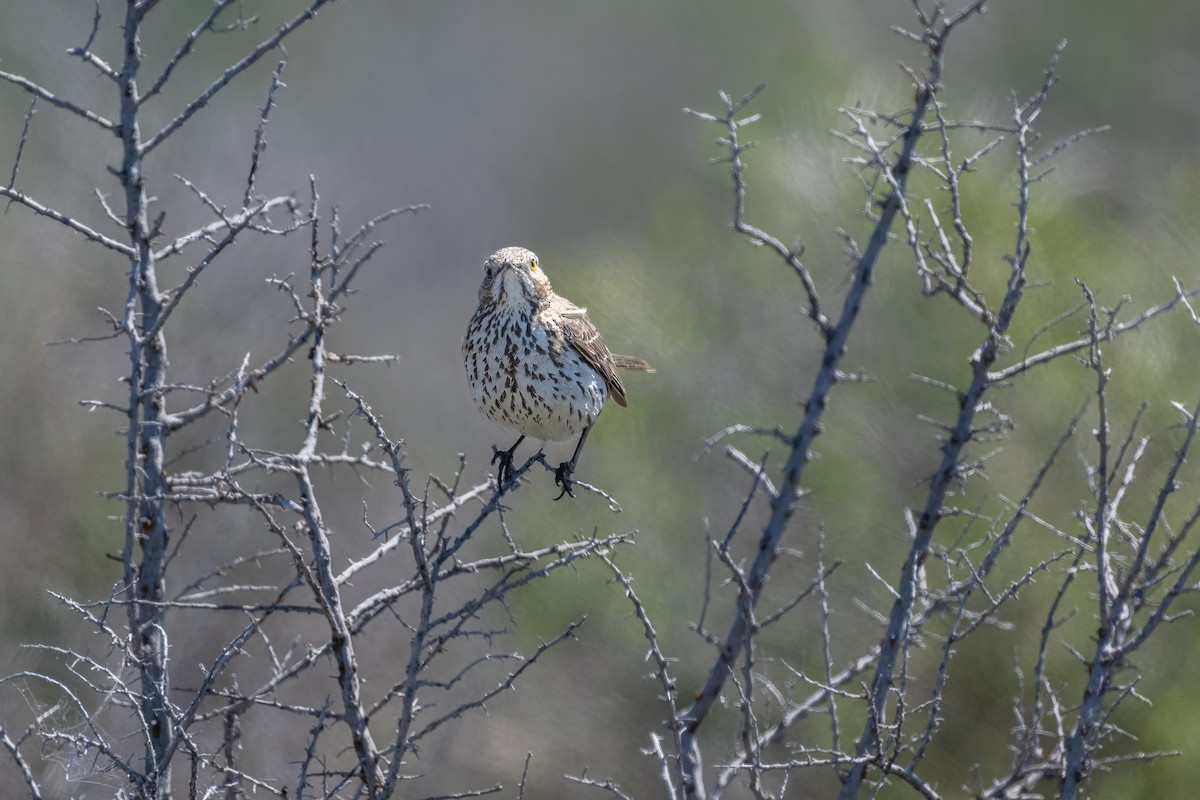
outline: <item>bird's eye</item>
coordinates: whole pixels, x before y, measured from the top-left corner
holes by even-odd
[[[531,271],[536,271],[538,268],[538,261],[536,257],[532,257],[530,261],[530,267]]]
[[[493,268],[491,262],[485,262],[485,277],[490,279],[493,274]]]

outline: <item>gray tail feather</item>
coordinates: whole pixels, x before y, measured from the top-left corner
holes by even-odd
[[[617,367],[622,369],[653,373],[657,371],[646,361],[636,357],[614,354],[613,358]]]

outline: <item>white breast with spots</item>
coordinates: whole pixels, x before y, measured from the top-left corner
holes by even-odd
[[[547,330],[546,324],[521,314],[498,309],[489,320],[473,320],[468,336],[483,334],[487,339],[487,346],[465,353],[466,369],[472,395],[481,413],[486,417],[534,439],[549,441],[566,439],[580,432],[595,420],[607,400],[607,388],[601,376],[586,363],[573,347],[552,345],[561,340],[556,330]],[[482,332],[475,326],[482,323]]]

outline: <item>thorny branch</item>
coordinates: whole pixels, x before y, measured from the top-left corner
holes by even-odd
[[[130,260],[128,295],[119,313],[102,312],[129,347],[128,402],[87,401],[88,407],[115,410],[126,420],[126,486],[107,495],[124,503],[123,574],[104,601],[83,602],[55,595],[99,637],[103,656],[87,647],[38,646],[62,664],[74,684],[34,670],[0,677],[0,687],[36,685],[63,698],[48,705],[22,691],[36,717],[21,735],[0,726],[0,742],[34,798],[42,797],[40,759],[57,758],[68,764],[68,779],[112,784],[113,790],[155,800],[176,795],[242,797],[248,790],[299,797],[393,797],[422,738],[498,702],[553,650],[574,637],[582,618],[544,642],[502,654],[494,648],[511,630],[488,620],[512,617],[509,598],[527,586],[632,541],[633,533],[594,535],[534,549],[520,548],[504,527],[500,488],[491,481],[464,486],[465,460],[449,483],[431,474],[423,494],[414,493],[403,440],[390,438],[366,399],[330,372],[397,361],[394,355],[348,355],[329,348],[350,297],[383,244],[371,238],[383,222],[427,206],[393,207],[344,236],[336,210],[329,217],[330,243],[321,243],[322,213],[315,178],[309,177],[311,204],[307,209],[290,194],[261,194],[260,185],[270,115],[279,99],[286,60],[277,62],[255,127],[246,177],[231,208],[186,176],[175,176],[213,219],[193,230],[167,237],[148,186],[159,177],[152,155],[221,91],[317,14],[328,0],[314,0],[224,71],[163,126],[143,139],[148,101],[170,98],[174,78],[204,37],[221,32],[223,14],[238,6],[237,30],[255,24],[233,0],[218,0],[142,92],[144,26],[159,3],[129,0],[120,23],[120,59],[112,65],[95,47],[104,19],[98,1],[88,41],[67,52],[115,84],[116,123],[21,76],[0,72],[0,76],[33,96],[3,196]],[[185,332],[200,277],[222,268],[247,233],[280,238],[307,228],[310,233],[308,280],[300,287],[291,275],[267,280],[293,311],[295,326],[273,356],[254,366],[247,351],[227,376],[199,386],[168,380],[167,343]],[[16,187],[21,158],[39,101],[88,119],[120,143],[119,204],[98,187],[92,191],[119,234],[102,233]],[[288,371],[298,354],[308,354],[309,380],[302,435],[291,451],[256,446],[257,430],[243,428],[243,407],[266,380]],[[376,527],[363,507],[363,537],[339,528],[322,500],[324,473],[335,470],[389,478],[398,489],[399,518]],[[293,769],[262,774],[240,755],[241,744],[260,731],[278,731],[281,719],[298,721],[310,733]],[[177,662],[180,646],[203,645],[185,632],[198,621],[224,637],[199,665]],[[375,640],[388,625],[387,639],[404,641],[408,659],[401,670],[381,669]],[[196,253],[178,287],[159,289],[161,260]],[[252,524],[232,527],[235,552],[222,554],[211,540],[240,515]],[[330,380],[342,389],[349,408],[332,408],[325,391]],[[506,548],[479,544],[497,520]],[[514,496],[536,457],[517,470],[504,498]],[[224,433],[207,437],[200,424],[223,417]],[[500,791],[494,786],[444,796],[473,797]],[[281,225],[270,218],[280,209],[288,215]],[[392,681],[368,683],[368,671]],[[313,631],[311,619],[322,619],[324,632]]]
[[[666,793],[675,798],[719,797],[741,777],[754,797],[779,797],[796,769],[831,768],[837,773],[842,798],[858,797],[866,786],[900,779],[922,797],[942,796],[919,772],[941,728],[951,662],[961,641],[981,630],[1006,626],[1001,614],[1025,587],[1052,577],[1063,563],[1072,562],[1049,616],[1034,671],[1034,701],[1014,735],[1012,770],[982,794],[989,797],[1022,797],[1042,780],[1060,778],[1064,787],[1111,758],[1097,755],[1116,730],[1108,719],[1116,705],[1137,692],[1112,682],[1126,652],[1112,642],[1099,642],[1083,705],[1071,702],[1047,679],[1047,648],[1059,625],[1059,608],[1088,553],[1095,559],[1102,630],[1125,628],[1122,646],[1137,647],[1164,621],[1200,559],[1200,546],[1179,563],[1166,554],[1150,566],[1149,544],[1190,443],[1200,409],[1183,413],[1188,431],[1152,517],[1135,525],[1115,517],[1117,502],[1128,493],[1145,446],[1129,439],[1092,480],[1099,500],[1084,537],[1066,535],[1032,513],[1030,505],[1087,411],[1080,407],[1027,489],[1004,517],[989,521],[984,538],[967,544],[968,531],[983,517],[949,505],[948,497],[983,471],[995,451],[971,456],[972,445],[1003,439],[1014,423],[988,396],[1032,368],[1088,351],[1097,364],[1100,346],[1191,300],[1199,291],[1178,286],[1175,298],[1122,321],[1119,307],[1100,315],[1091,295],[1092,322],[1084,335],[1000,367],[996,364],[1011,347],[1009,330],[1029,279],[1032,188],[1046,176],[1044,164],[1100,128],[1086,130],[1038,152],[1035,126],[1056,79],[1059,46],[1038,91],[1025,102],[1014,101],[1012,120],[1002,123],[952,120],[942,95],[947,40],[959,25],[985,11],[981,1],[948,16],[939,4],[929,13],[914,3],[920,29],[896,31],[925,48],[929,63],[923,72],[904,68],[915,88],[915,106],[904,115],[843,108],[852,128],[837,135],[863,153],[850,161],[868,173],[866,210],[875,227],[864,249],[841,231],[856,262],[842,313],[832,320],[825,316],[813,273],[799,261],[803,246],[787,248],[775,237],[745,222],[744,127],[759,118],[744,111],[762,86],[735,102],[722,92],[723,113],[686,112],[724,129],[718,144],[726,150],[734,185],[734,229],[754,243],[767,246],[801,279],[804,301],[799,311],[815,323],[826,344],[796,434],[738,424],[710,438],[705,450],[731,435],[750,434],[782,440],[789,450],[778,479],[767,473],[768,452],[758,460],[729,444],[724,452],[751,475],[751,486],[724,539],[706,538],[735,595],[733,621],[724,637],[706,630],[712,598],[706,590],[697,631],[717,654],[692,706],[679,710],[668,704],[676,750],[664,752],[653,737]],[[802,492],[799,484],[833,386],[845,377],[837,370],[877,261],[894,224],[901,224],[926,297],[948,296],[983,328],[963,390],[936,380],[956,398],[957,417],[946,424],[929,419],[941,432],[941,463],[929,480],[924,506],[908,515],[911,544],[897,583],[885,585],[894,599],[890,613],[876,615],[885,630],[880,642],[835,670],[824,564],[818,566],[825,674],[819,679],[793,669],[793,676],[813,691],[795,699],[768,676],[758,640],[761,629],[804,601],[803,591],[766,617],[758,609],[767,575],[778,556],[795,552],[783,546],[784,531]],[[963,177],[1007,142],[1015,144],[1017,169],[1016,234],[1003,293],[995,303],[977,286],[979,248],[964,210]],[[701,730],[723,693],[735,691],[739,720],[732,759],[726,754],[711,785],[703,767]],[[1032,522],[1068,540],[1070,548],[1049,554],[997,587],[998,568],[1022,524]],[[760,492],[769,498],[771,512],[749,565],[731,559],[729,549]],[[675,686],[653,624],[622,573],[616,571],[641,621],[663,686]],[[948,198],[948,211],[909,196],[908,178],[919,170],[933,175]],[[919,697],[913,654],[933,637],[942,643],[926,695]],[[829,715],[832,747],[796,739],[799,722],[822,710]],[[955,516],[967,519],[967,528],[953,547],[935,546],[934,533]],[[861,731],[849,750],[841,744],[849,709],[861,709]],[[1198,505],[1166,542],[1173,553],[1200,517]],[[962,133],[982,133],[989,138],[957,157]],[[768,764],[763,748],[783,745],[792,759]],[[1139,631],[1128,627],[1142,609],[1152,609]],[[862,673],[871,673],[862,694],[850,688]],[[927,574],[930,560],[945,569],[940,581]],[[1065,707],[1077,707],[1074,728],[1064,722]],[[614,781],[583,781],[616,794]],[[1117,541],[1129,543],[1129,555],[1111,553]],[[762,779],[774,771],[780,780],[771,791]],[[1099,413],[1107,413],[1101,377]],[[1051,758],[1040,739],[1053,739]],[[933,139],[933,153],[919,145]],[[949,630],[934,633],[944,619]]]
[[[313,177],[307,209],[290,193],[263,193],[261,164],[286,62],[277,62],[258,115],[244,183],[231,194],[176,176],[212,219],[194,230],[166,235],[150,187],[161,145],[328,3],[316,0],[264,38],[151,134],[140,134],[150,100],[167,101],[183,65],[207,36],[256,24],[234,0],[217,0],[154,75],[145,76],[140,33],[157,0],[129,1],[120,24],[120,59],[97,52],[100,3],[86,44],[67,51],[118,98],[107,117],[18,74],[0,73],[31,99],[3,197],[130,260],[125,306],[103,314],[130,350],[127,402],[87,401],[89,407],[118,411],[126,424],[126,486],[108,495],[125,503],[122,572],[106,599],[83,602],[55,595],[97,637],[98,647],[38,645],[66,677],[25,669],[0,678],[31,710],[27,726],[0,725],[0,746],[31,797],[44,797],[42,762],[58,759],[70,780],[87,780],[142,797],[198,796],[396,797],[427,737],[497,703],[578,632],[582,616],[536,644],[500,649],[516,620],[509,601],[522,589],[591,558],[601,561],[632,607],[668,724],[646,747],[665,796],[715,799],[743,785],[757,798],[785,796],[798,770],[824,770],[848,799],[897,781],[925,799],[944,796],[926,770],[946,717],[956,649],[980,631],[1004,629],[1015,598],[1036,582],[1053,585],[1031,666],[1020,664],[1007,769],[977,779],[980,798],[1029,798],[1056,781],[1060,797],[1081,797],[1095,771],[1164,754],[1113,752],[1117,711],[1140,691],[1129,671],[1132,656],[1178,615],[1179,598],[1197,589],[1199,503],[1177,491],[1200,424],[1200,402],[1180,404],[1179,440],[1148,510],[1128,500],[1149,470],[1150,437],[1140,434],[1141,410],[1120,437],[1103,346],[1181,306],[1196,320],[1190,288],[1140,313],[1105,307],[1084,282],[1084,303],[1043,327],[1011,363],[1013,324],[1031,276],[1034,191],[1050,162],[1099,127],[1040,149],[1036,126],[1055,81],[1060,46],[1039,89],[1003,122],[952,119],[944,75],[947,45],[958,26],[985,11],[979,0],[952,14],[914,4],[919,28],[896,32],[924,49],[925,69],[908,69],[915,101],[903,114],[845,107],[845,141],[867,190],[863,210],[873,226],[864,247],[839,229],[855,265],[838,314],[798,239],[792,245],[747,221],[746,113],[762,86],[737,100],[722,92],[720,113],[688,112],[717,126],[734,193],[733,229],[774,255],[800,283],[799,313],[811,322],[824,349],[797,423],[769,428],[733,425],[705,444],[749,433],[785,450],[783,465],[728,443],[724,451],[750,481],[724,535],[704,534],[708,570],[696,632],[713,663],[679,665],[614,548],[631,543],[633,532],[578,537],[538,548],[521,548],[507,527],[506,507],[542,456],[528,458],[504,488],[489,480],[468,487],[464,458],[450,480],[433,475],[420,487],[404,443],[340,371],[397,360],[393,355],[347,355],[332,348],[348,299],[382,244],[371,240],[379,224],[424,205],[392,208],[343,237],[336,210],[324,220]],[[817,560],[787,540],[835,385],[862,379],[840,369],[887,243],[902,243],[927,301],[944,296],[981,331],[961,377],[923,380],[954,399],[952,419],[924,416],[940,436],[940,459],[919,509],[903,510],[910,540],[898,576],[866,563],[892,605],[885,613],[853,599],[881,627],[882,636],[847,656],[835,622],[840,603],[824,530],[812,536]],[[226,376],[201,385],[169,380],[166,350],[190,312],[198,279],[220,267],[246,234],[280,238],[305,229],[310,233],[308,279],[272,276],[268,281],[294,314],[294,328],[264,362],[239,353]],[[994,391],[1052,363],[1072,363],[1071,355],[1094,376],[1094,398],[1071,418],[1027,485],[997,516],[950,505],[953,497],[982,476],[995,450],[973,452],[1008,435],[1014,424]],[[94,192],[113,233],[95,229],[16,185],[38,102],[83,119],[120,147],[119,193]],[[968,177],[982,159],[998,155],[1016,149],[1016,232],[998,297],[983,290],[988,244],[972,234]],[[261,446],[242,411],[265,381],[289,371],[299,353],[309,359],[302,432],[291,449]],[[1087,478],[1091,496],[1070,532],[1032,508],[1079,425],[1095,415]],[[340,524],[323,496],[325,476],[346,472],[394,485],[383,523],[364,502],[358,535]],[[258,730],[279,730],[281,720],[304,738],[286,772],[262,773],[239,750]],[[814,633],[798,644],[805,666],[775,657],[767,637],[813,605]],[[195,623],[223,637],[194,664],[179,665],[180,641]],[[1088,676],[1083,685],[1051,679],[1051,661],[1062,647],[1073,649]],[[1059,548],[1013,565],[1014,541],[1032,526]],[[1066,342],[1033,349],[1045,330],[1086,310],[1087,328]],[[178,287],[160,290],[158,264],[177,255],[193,258]],[[780,557],[810,574],[783,595],[769,587]],[[1065,629],[1084,595],[1095,636],[1079,647]],[[580,773],[566,779],[620,799],[635,796],[623,783]],[[681,709],[678,679],[699,666],[698,690]],[[215,555],[211,536],[223,529],[241,550]],[[916,198],[911,177],[932,177],[939,194]],[[491,784],[441,797],[484,797],[504,790]],[[765,517],[755,544],[741,541],[752,520]],[[527,755],[516,795],[524,798],[531,757]],[[388,640],[383,668],[371,637]],[[824,714],[829,732],[812,735]]]

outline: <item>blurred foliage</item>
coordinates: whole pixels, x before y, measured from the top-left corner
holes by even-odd
[[[681,114],[681,106],[713,111],[718,88],[738,94],[765,80],[749,158],[749,219],[786,241],[798,236],[832,310],[848,267],[837,226],[862,239],[863,193],[846,147],[826,132],[845,127],[839,104],[900,111],[911,99],[896,62],[920,57],[887,27],[908,22],[910,5],[899,0],[735,4],[678,0],[656,3],[362,2],[336,6],[289,44],[285,89],[269,130],[263,185],[304,196],[308,173],[353,222],[393,205],[429,201],[432,211],[387,230],[388,249],[334,335],[336,349],[401,354],[399,367],[349,375],[409,446],[409,466],[449,477],[465,452],[469,481],[485,474],[490,444],[510,437],[478,419],[466,394],[457,350],[486,255],[503,244],[533,247],[562,294],[587,307],[613,349],[647,357],[659,373],[629,378],[630,408],[610,410],[595,429],[578,474],[616,495],[625,511],[613,517],[593,495],[553,505],[548,474],[514,497],[508,523],[529,546],[626,526],[641,533],[627,567],[679,669],[685,699],[711,657],[690,629],[703,599],[706,527],[719,537],[738,510],[750,478],[716,450],[700,458],[704,438],[733,423],[794,430],[816,350],[794,277],[729,231],[732,201],[726,167],[709,165],[716,129]],[[952,42],[944,100],[952,117],[1006,119],[1010,92],[1032,93],[1057,40],[1070,40],[1043,124],[1048,142],[1084,127],[1114,126],[1070,151],[1034,195],[1033,287],[1013,329],[1015,349],[1073,339],[1086,320],[1079,313],[1042,332],[1045,322],[1081,302],[1074,278],[1086,280],[1105,304],[1141,309],[1169,298],[1172,278],[1200,284],[1196,137],[1200,100],[1194,32],[1200,27],[1200,5],[1182,0],[1160,3],[1000,1]],[[95,307],[120,308],[126,293],[124,266],[22,208],[9,208],[0,224],[1,516],[5,557],[0,634],[11,655],[17,642],[56,640],[73,622],[43,590],[102,598],[119,575],[119,507],[97,496],[121,482],[120,420],[79,408],[80,398],[123,399],[121,342],[45,347],[44,342],[106,332]],[[873,381],[839,387],[791,542],[807,559],[778,565],[778,595],[812,576],[818,526],[826,532],[826,560],[846,560],[833,580],[836,664],[876,639],[881,628],[850,601],[881,609],[887,598],[862,561],[886,571],[908,544],[902,506],[917,503],[937,456],[936,430],[915,417],[948,418],[952,398],[910,376],[959,381],[980,332],[955,306],[924,300],[901,241],[890,249],[844,363]],[[587,614],[580,641],[554,653],[513,699],[493,703],[487,729],[428,743],[423,762],[455,778],[513,779],[531,749],[533,796],[575,796],[559,774],[614,775],[631,794],[656,797],[655,765],[639,754],[664,714],[644,673],[640,627],[605,572],[589,564],[574,577],[535,584],[511,610],[522,637],[532,642]],[[291,309],[263,280],[304,263],[298,239],[285,247],[249,242],[203,284],[170,354],[179,379],[203,381],[234,369],[244,352],[268,353],[282,341]],[[1005,756],[991,745],[1011,728],[1016,664],[1029,665],[1049,587],[1034,586],[1006,616],[1013,627],[968,641],[952,665],[938,769],[949,796],[973,763],[986,775]],[[1200,647],[1196,625],[1183,621],[1142,654],[1140,692],[1155,704],[1125,708],[1132,750],[1181,749],[1186,756],[1094,776],[1094,797],[1181,797],[1200,781],[1200,721],[1192,687],[1179,670]],[[1143,399],[1151,403],[1141,429],[1155,436],[1142,472],[1146,493],[1177,443],[1171,399],[1191,404],[1200,388],[1195,328],[1181,313],[1107,347],[1120,432]],[[179,172],[219,199],[239,186],[271,63],[214,101],[186,136],[164,148],[151,182],[176,233],[206,212],[170,175]],[[982,481],[954,501],[989,517],[1021,492],[1074,411],[1095,389],[1088,371],[1063,363],[1034,372],[994,399],[1018,424]],[[85,2],[0,0],[0,63],[112,115],[115,98],[103,80],[62,51],[85,40],[93,11]],[[17,185],[95,226],[107,225],[89,190],[113,188],[103,168],[119,158],[114,146],[45,104],[38,106]],[[988,157],[964,185],[964,216],[976,240],[976,274],[995,291],[1013,243],[1015,179],[1008,145]],[[293,6],[276,0],[246,5],[265,19],[252,30],[208,38],[155,111],[161,124]],[[1079,457],[1092,457],[1088,420],[1035,503],[1037,513],[1068,531],[1086,493]],[[267,388],[252,414],[262,447],[298,434],[305,376]],[[800,667],[820,664],[818,618],[803,608],[773,637],[774,656]],[[165,0],[146,51],[160,65],[207,8]],[[21,91],[0,85],[0,171],[7,173],[28,104]],[[1058,545],[1045,530],[1025,525],[1007,562],[1014,574]],[[363,537],[360,485],[344,479],[340,536]],[[366,490],[372,516],[396,514],[390,486]],[[109,53],[117,4],[104,0]],[[938,534],[945,547],[960,529],[949,519]],[[767,440],[737,440],[754,459]],[[552,734],[574,716],[571,737]],[[1194,470],[1183,493],[1195,500]]]

